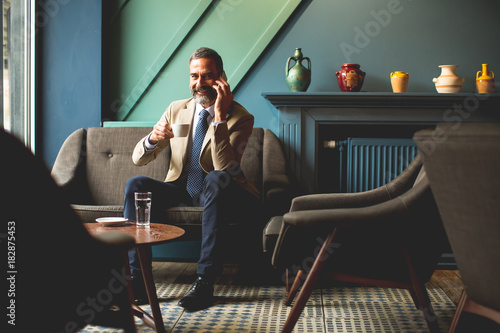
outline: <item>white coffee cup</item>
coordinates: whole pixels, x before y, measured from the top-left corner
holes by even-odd
[[[176,137],[185,137],[189,134],[190,124],[186,123],[177,123],[175,124],[171,124],[172,130],[175,138]]]

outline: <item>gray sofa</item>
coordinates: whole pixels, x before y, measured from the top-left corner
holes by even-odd
[[[151,127],[125,127],[109,128],[92,128],[75,130],[64,142],[58,154],[51,173],[57,184],[65,190],[74,210],[84,222],[93,222],[97,217],[114,216],[123,216],[124,187],[126,182],[130,177],[141,175],[163,180],[168,170],[170,152],[164,151],[153,163],[140,167],[133,164],[131,155],[136,143],[150,131]],[[289,207],[292,195],[284,154],[279,139],[268,129],[254,128],[241,162],[241,167],[248,180],[252,182],[260,189],[263,206],[262,212],[258,212],[258,218],[252,217],[253,221],[243,221],[247,216],[236,217],[230,225],[235,227],[228,232],[228,240],[239,244],[242,239],[236,235],[243,233],[242,237],[247,238],[255,232],[255,242],[260,244],[262,231],[270,216],[285,214]],[[180,226],[186,230],[186,239],[198,239],[201,231],[201,223],[202,209],[197,207],[174,207],[166,210],[167,219],[163,221],[152,221]]]

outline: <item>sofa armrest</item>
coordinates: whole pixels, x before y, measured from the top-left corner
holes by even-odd
[[[92,197],[90,193],[86,179],[86,147],[87,131],[84,129],[78,129],[69,135],[64,142],[59,151],[54,164],[52,168],[51,175],[57,185],[63,189],[70,203],[88,204],[92,204]]]
[[[274,133],[267,129],[264,130],[263,149],[263,169],[262,173],[263,177],[263,191],[262,195],[265,205],[271,210],[270,215],[280,215],[288,210],[293,195],[291,192],[291,182],[288,173],[286,161],[282,147],[279,140]]]
[[[326,209],[304,210],[286,213],[283,217],[284,224],[292,226],[313,227],[320,227],[327,226],[332,227],[355,226],[357,227],[367,223],[372,223],[377,221],[377,226],[387,223],[393,223],[394,221],[405,222],[409,222],[402,217],[411,210],[415,216],[422,217],[423,220],[430,220],[433,214],[438,215],[433,197],[426,176],[419,183],[404,193],[396,197],[377,204],[359,207],[343,207]]]
[[[352,193],[339,193],[317,194],[306,195],[294,198],[291,205],[290,211],[311,210],[320,209],[343,208],[356,208],[370,206],[384,202],[396,197],[407,191],[414,186],[422,168],[422,159],[420,155],[417,155],[404,171],[391,181],[386,184],[374,189],[362,192]]]
[[[78,167],[81,167],[84,162],[84,147],[86,139],[86,129],[81,128],[69,135],[64,142],[59,151],[52,169],[51,175],[57,184],[63,188],[67,188],[76,179]]]
[[[337,193],[315,194],[305,195],[294,198],[291,205],[290,212],[306,210],[328,209],[337,208],[353,208],[369,206],[383,202],[391,199],[389,192],[383,186],[376,189],[363,192],[353,193]]]
[[[366,207],[358,208],[320,209],[316,210],[308,210],[292,212],[288,213],[283,216],[283,220],[285,225],[300,227],[317,227],[321,228],[326,227],[359,227],[365,224],[371,224],[376,222],[378,227],[388,223],[394,223],[400,217],[407,213],[408,209],[404,201],[400,198],[396,198],[379,204]]]

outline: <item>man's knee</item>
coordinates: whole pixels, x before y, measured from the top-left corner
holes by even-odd
[[[144,184],[148,178],[149,177],[141,176],[131,177],[126,183],[125,188],[125,193],[133,193],[139,191],[143,189]]]
[[[227,172],[223,171],[216,170],[208,173],[205,178],[204,183],[204,187],[210,189],[218,191],[223,190],[223,189],[228,187],[231,182],[231,177]]]

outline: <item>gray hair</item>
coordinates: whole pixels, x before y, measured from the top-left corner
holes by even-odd
[[[219,76],[222,73],[223,69],[223,63],[222,59],[218,53],[214,50],[206,47],[201,47],[196,50],[192,54],[189,59],[189,65],[193,59],[205,58],[209,58],[214,60],[215,64]]]

